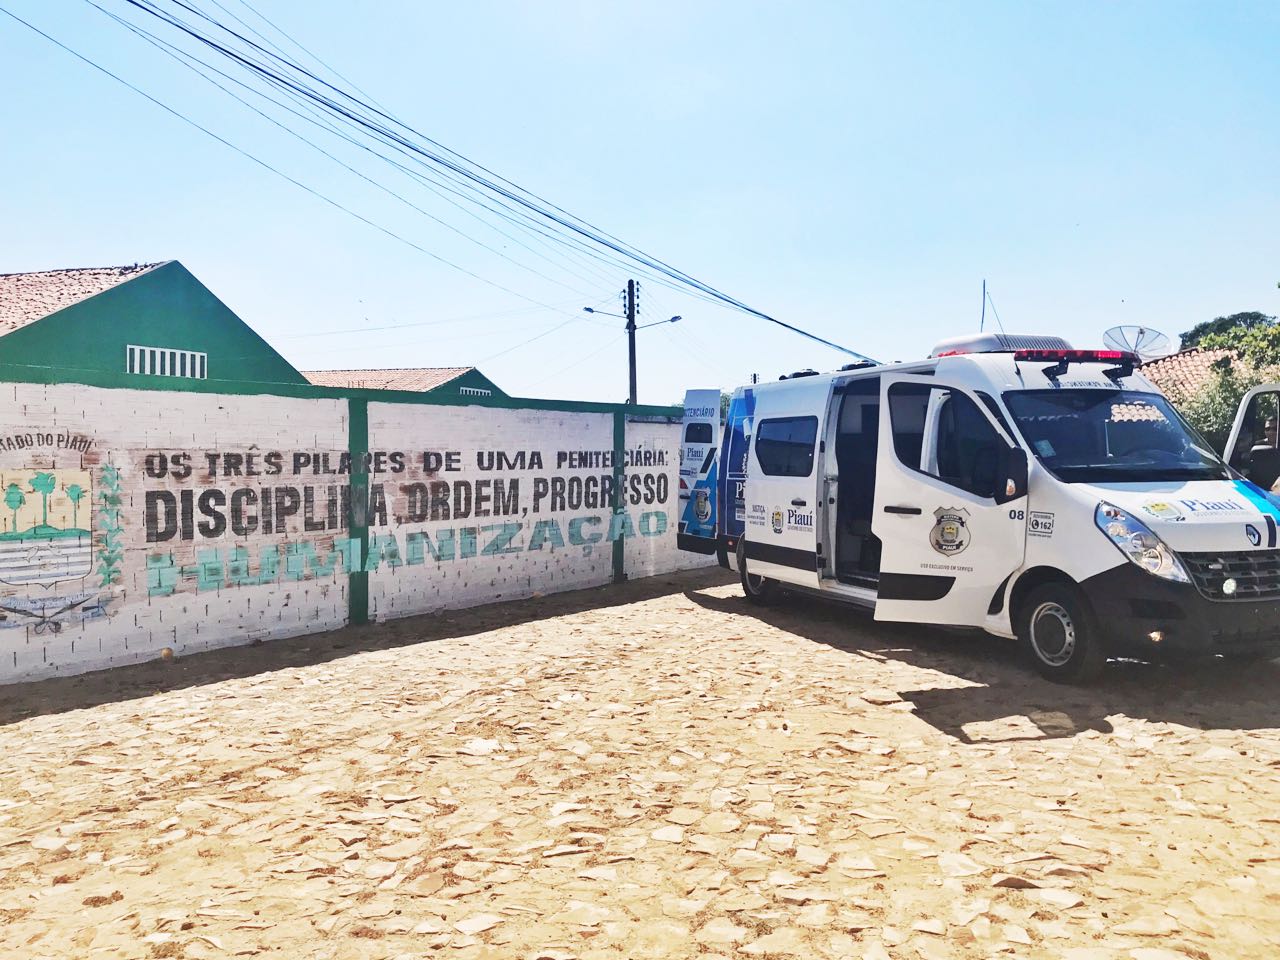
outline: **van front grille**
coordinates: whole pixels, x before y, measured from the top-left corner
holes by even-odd
[[[1258,550],[1180,554],[1196,586],[1203,595],[1212,600],[1250,601],[1280,599],[1280,550]],[[1229,596],[1223,589],[1223,585],[1229,578],[1236,581],[1236,590]]]

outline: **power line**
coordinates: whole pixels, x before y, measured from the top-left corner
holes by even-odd
[[[127,4],[147,13],[254,72],[261,79],[294,95],[308,98],[376,137],[379,141],[402,151],[411,151],[445,167],[443,176],[468,189],[478,191],[486,185],[492,188],[492,184],[451,161],[422,148],[367,116],[368,111],[386,115],[335,87],[293,62],[271,53],[247,38],[180,0],[170,0],[174,5],[193,13],[249,46],[286,66],[291,70],[313,79],[356,104],[365,112],[355,112],[299,82],[273,71],[261,61],[229,49],[173,15],[160,9],[149,0],[123,0]],[[529,213],[509,207],[499,198],[497,202],[519,216],[530,218],[531,223],[521,225],[561,243],[576,246],[583,242],[576,237],[549,234],[539,229]],[[525,204],[531,211],[537,208],[507,192],[498,190],[503,195]],[[584,251],[599,258],[599,252],[585,246]],[[428,138],[424,138],[441,149],[453,153]],[[606,257],[609,262],[621,267],[625,265]],[[466,198],[482,206],[486,205],[471,198]],[[465,182],[460,176],[475,182]]]
[[[741,311],[775,324],[814,341],[861,359],[867,359],[863,355],[757,309],[624,242],[500,175],[433,140],[397,118],[324,80],[305,68],[270,51],[182,0],[169,0],[173,5],[192,13],[292,71],[317,82],[358,108],[358,113],[308,87],[223,46],[189,25],[145,0],[123,0],[127,4],[156,17],[261,75],[272,76],[325,107],[364,127],[371,133],[394,140],[489,191],[522,206],[543,218]],[[427,149],[371,118],[370,114],[381,118],[436,148],[438,152]]]
[[[550,282],[584,296],[589,295],[511,257],[431,213],[397,192],[346,163],[314,142],[262,111],[194,65],[192,61],[301,118],[307,119],[278,101],[244,84],[235,78],[108,11],[92,0],[85,0],[90,5],[202,78],[265,120],[366,182],[436,223],[512,264]],[[350,140],[353,144],[364,149],[363,145]]]
[[[627,333],[623,332],[610,339],[603,345],[580,357],[576,360],[530,385],[530,389],[536,388],[566,373],[579,367],[588,360],[596,356],[625,338]]]
[[[422,321],[413,321],[397,324],[388,324],[377,326],[364,326],[286,335],[280,338],[285,340],[321,337],[353,333],[364,333],[406,329],[418,327],[430,327],[462,322],[474,322],[484,320],[503,319],[538,310],[543,308],[531,306],[504,311]],[[574,300],[555,305],[557,309],[570,306],[580,301]]]
[[[578,321],[579,317],[571,317],[571,318],[555,326],[526,340],[508,347],[476,362],[476,365],[490,361],[543,338],[561,329],[571,323]]]
[[[201,37],[201,42],[222,54],[228,56],[242,64],[257,68],[255,76],[295,102],[311,116],[304,116],[264,93],[249,86],[202,60],[160,39],[148,31],[103,10],[109,16],[118,23],[136,33],[142,34],[178,53],[185,59],[194,60],[255,95],[263,98],[303,121],[316,125],[349,144],[387,163],[405,175],[410,177],[440,198],[521,247],[586,282],[595,283],[604,278],[606,283],[614,280],[602,273],[599,268],[581,259],[583,253],[610,266],[625,269],[626,264],[587,246],[577,237],[549,233],[530,218],[528,213],[511,207],[500,199],[493,200],[501,209],[495,208],[483,195],[477,194],[480,198],[467,195],[439,180],[431,179],[440,175],[449,182],[473,191],[478,191],[475,186],[462,181],[449,171],[438,171],[428,165],[418,156],[406,150],[394,140],[388,142],[379,129],[374,130],[381,135],[373,139],[380,145],[388,146],[422,166],[426,174],[408,168],[380,152],[344,133],[324,118],[324,114],[316,115],[316,105],[300,93],[301,87],[264,68],[261,60],[249,62],[242,56],[229,50],[206,37]],[[587,269],[592,270],[597,276],[597,280],[591,280],[574,270],[559,263],[493,224],[477,214],[446,196],[441,191],[447,192],[494,214],[542,240],[552,240],[566,248],[560,251],[561,256],[571,257]],[[190,27],[170,15],[144,10],[161,18],[163,22],[177,26],[190,36],[197,36]],[[318,149],[313,143],[272,118],[265,118],[304,142]],[[220,84],[205,75],[198,69],[185,62],[183,64],[221,88]],[[674,284],[660,277],[654,277],[655,282],[678,289]],[[196,11],[199,16],[212,23],[217,23],[201,11]],[[332,108],[338,105],[323,97],[321,102]],[[239,34],[220,24],[221,29],[243,39]],[[348,119],[347,124],[355,129],[362,129]],[[353,171],[366,180],[371,180],[357,171]],[[481,243],[468,235],[462,234],[474,242]],[[130,2],[132,6],[142,9],[139,4]],[[184,9],[194,9],[181,3]],[[97,6],[92,0],[86,0],[92,5]],[[278,45],[270,44],[282,52]],[[261,115],[261,111],[249,106]],[[692,294],[701,298],[706,295]],[[146,7],[155,7],[149,2]],[[349,113],[340,115],[349,118]],[[381,185],[377,184],[380,189],[387,189]],[[332,159],[326,151],[320,150]],[[516,220],[513,215],[523,218]],[[234,97],[243,103],[242,98]],[[547,280],[544,274],[538,274]],[[264,42],[271,43],[264,37]],[[404,199],[393,193],[399,199]]]
[[[0,6],[0,12],[52,43],[56,46],[141,96],[171,115],[196,129],[273,174],[283,179],[329,205],[442,264],[506,293],[554,312],[562,312],[557,309],[479,275],[431,251],[353,210],[264,161],[176,110],[106,68],[83,55],[5,8]]]

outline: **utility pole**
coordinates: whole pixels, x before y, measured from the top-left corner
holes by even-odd
[[[638,310],[638,286],[633,278],[627,281],[626,296],[626,328],[629,344],[629,405],[637,405],[637,376],[636,353],[636,318]]]
[[[639,310],[638,304],[640,284],[633,279],[628,281],[624,294],[625,304],[625,314],[621,315],[600,310],[594,307],[582,307],[583,311],[589,313],[622,318],[626,320],[625,328],[629,343],[629,390],[628,405],[637,405],[637,368],[635,338],[636,331],[666,323],[673,323],[682,320],[682,316],[676,315],[666,320],[656,321],[637,326],[636,321]]]

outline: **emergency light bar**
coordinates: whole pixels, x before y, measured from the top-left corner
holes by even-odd
[[[1132,352],[1111,350],[1060,350],[1027,349],[1013,351],[1014,361],[1070,363],[1113,362],[1123,364],[1137,364],[1138,356]]]

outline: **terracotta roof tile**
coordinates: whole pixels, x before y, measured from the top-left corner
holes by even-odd
[[[1223,359],[1234,359],[1234,352],[1226,349],[1203,349],[1197,347],[1149,362],[1141,366],[1140,372],[1164,392],[1175,398],[1194,396],[1212,377],[1214,364]]]
[[[161,265],[157,263],[126,266],[77,268],[25,273],[0,274],[0,337],[73,304],[88,298]]]
[[[426,392],[437,388],[475,369],[474,367],[429,367],[425,368],[405,368],[303,371],[303,375],[313,384],[320,386],[350,388],[400,390]]]
[[[1110,421],[1115,422],[1138,422],[1142,421],[1163,422],[1168,420],[1159,410],[1147,403],[1118,403],[1112,405]]]

